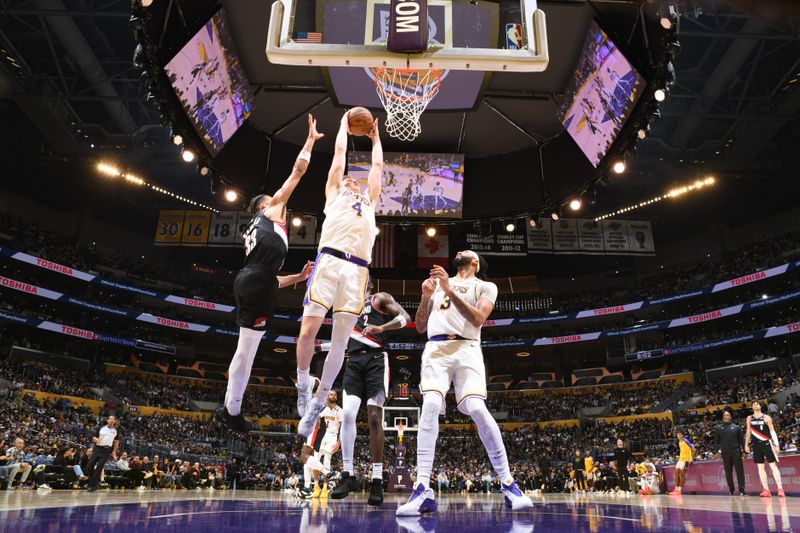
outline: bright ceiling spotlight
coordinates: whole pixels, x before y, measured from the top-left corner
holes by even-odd
[[[436,232],[436,228],[431,226],[426,229],[426,235],[431,238],[436,236],[437,230]]]
[[[141,5],[144,7],[148,7],[152,5],[154,0],[141,0]]]
[[[172,139],[173,144],[180,146],[183,142],[183,137],[179,134],[175,134]]]
[[[195,157],[195,153],[191,150],[187,148],[183,148],[185,149],[182,152],[182,157],[185,162],[190,162],[194,161]]]
[[[302,225],[302,218],[299,216],[294,216],[292,219],[292,224],[294,227],[298,227]]]
[[[678,18],[678,11],[674,5],[669,5],[664,12],[660,18],[660,24],[664,29],[669,30],[673,28],[677,22]]]
[[[231,189],[227,189],[225,192],[225,199],[229,202],[233,203],[234,202],[238,199],[239,195],[235,190]]]
[[[515,231],[516,227],[516,225],[512,222],[508,222],[505,226],[506,231],[509,233],[511,233]]]
[[[622,160],[618,160],[613,164],[612,168],[615,173],[620,174],[624,173],[626,169],[626,165],[624,161]]]
[[[536,228],[538,224],[536,218],[533,217],[529,219],[529,224],[532,228]]]
[[[582,206],[582,202],[579,198],[575,198],[570,201],[569,205],[570,209],[574,211],[578,211]]]
[[[202,176],[206,176],[210,173],[210,169],[206,166],[203,165],[198,167],[198,173]]]
[[[560,219],[559,214],[556,212],[552,212],[551,215],[552,220],[557,221]]]
[[[667,93],[666,89],[662,88],[660,88],[655,90],[654,95],[655,100],[659,102],[663,102],[666,98],[667,97]]]

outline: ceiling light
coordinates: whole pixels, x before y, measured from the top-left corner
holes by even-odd
[[[195,157],[195,153],[191,150],[187,148],[183,148],[185,149],[182,152],[182,157],[185,162],[190,162],[194,161]]]
[[[398,360],[408,360],[410,356],[401,354],[402,355],[397,355],[396,358]]]
[[[517,352],[516,355],[518,357],[527,357],[531,355],[531,353],[526,351],[520,351],[522,352]]]
[[[509,233],[511,233],[515,231],[516,227],[514,223],[512,222],[508,222],[505,226],[506,231]]]
[[[172,138],[173,145],[174,144],[180,146],[182,143],[183,145],[183,137],[179,134],[175,134]]]
[[[536,218],[533,217],[529,219],[529,224],[532,228],[536,228],[537,226],[537,222]]]
[[[624,161],[622,160],[618,160],[613,164],[612,168],[615,173],[620,174],[624,173],[626,169],[626,165]]]
[[[437,233],[436,228],[431,226],[426,229],[426,235],[429,237],[434,237],[436,234]]]
[[[292,224],[294,227],[298,227],[302,225],[302,218],[298,216],[296,216],[292,218]]]
[[[557,221],[558,221],[560,217],[559,216],[557,212],[552,212],[551,215],[552,220]]]
[[[231,189],[227,189],[225,192],[225,199],[229,202],[233,203],[234,202],[238,199],[239,195],[238,194],[235,190]]]
[[[667,93],[666,89],[662,88],[660,88],[655,90],[654,95],[655,100],[659,102],[663,102],[666,98],[667,97]]]
[[[272,350],[276,353],[286,353],[288,350],[284,348],[278,347],[276,347]]]
[[[575,198],[570,201],[569,206],[573,211],[577,211],[578,210],[582,207],[582,203],[580,199],[579,198]]]

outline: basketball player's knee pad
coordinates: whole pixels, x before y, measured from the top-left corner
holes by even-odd
[[[459,411],[464,414],[474,418],[476,415],[481,416],[485,414],[491,416],[485,404],[485,399],[474,396],[472,396],[463,400],[458,406]]]

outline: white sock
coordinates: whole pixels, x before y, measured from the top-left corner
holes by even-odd
[[[462,401],[459,409],[464,413],[470,416],[477,427],[479,435],[488,454],[491,463],[502,483],[507,484],[513,481],[511,474],[506,451],[498,424],[486,407],[484,399],[476,397],[470,397]]]
[[[304,388],[308,387],[308,384],[310,380],[310,369],[302,370],[301,371],[298,367],[297,372],[297,384],[299,388]]]
[[[341,443],[343,467],[343,471],[348,472],[352,477],[353,473],[353,461],[354,449],[357,432],[356,419],[361,404],[361,400],[358,396],[349,395],[343,391],[343,420],[341,428]]]
[[[779,490],[782,490],[782,481],[780,472],[778,466],[777,462],[772,462],[774,463],[769,463],[774,478],[776,483]]]
[[[258,331],[246,328],[240,328],[237,348],[229,367],[228,374],[228,384],[224,404],[229,414],[235,416],[240,414],[244,393],[249,382],[250,375],[256,353],[261,339],[264,335],[265,331]]]
[[[383,478],[383,464],[381,463],[373,463],[372,466],[372,479],[378,479],[382,480]]]
[[[757,464],[758,473],[760,478],[763,490],[768,490],[768,479],[764,464]]]
[[[310,467],[307,463],[305,464],[304,465],[304,487],[308,489],[310,489],[312,484],[312,472]]]
[[[349,341],[350,336],[357,321],[358,317],[352,314],[339,312],[333,315],[333,325],[331,339],[331,347],[325,359],[322,375],[320,380],[321,382],[315,395],[318,401],[324,403],[341,369],[344,359],[344,354]]]
[[[439,428],[439,415],[442,399],[438,393],[434,392],[425,392],[423,395],[423,404],[420,415],[417,439],[417,482],[423,485],[426,489],[430,487],[430,480],[433,464],[435,452],[435,447],[438,436]]]
[[[318,458],[314,456],[310,456],[306,461],[306,465],[310,467],[311,470],[320,472],[327,473],[327,470],[325,466]]]

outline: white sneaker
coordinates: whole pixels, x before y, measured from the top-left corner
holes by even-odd
[[[312,397],[305,409],[305,412],[298,426],[298,432],[301,436],[306,437],[312,433],[317,422],[319,415],[323,410],[325,406],[324,402],[319,401],[316,397]],[[298,407],[300,402],[299,397],[300,390],[298,390]]]
[[[311,399],[315,385],[319,384],[319,379],[315,377],[310,377],[308,386],[305,388],[301,388],[297,383],[295,386],[297,390],[297,410],[298,414],[301,418],[304,416],[308,403]]]
[[[502,483],[501,488],[501,493],[503,494],[506,508],[513,510],[520,510],[534,507],[533,504],[529,497],[523,494],[514,481],[509,484]]]
[[[437,509],[437,504],[435,500],[435,494],[433,490],[429,488],[426,489],[421,483],[417,483],[414,491],[408,501],[404,504],[399,506],[396,512],[396,516],[418,516],[424,513],[435,512]]]
[[[37,488],[37,490],[50,490],[51,488],[50,486],[45,483],[40,485]]]

